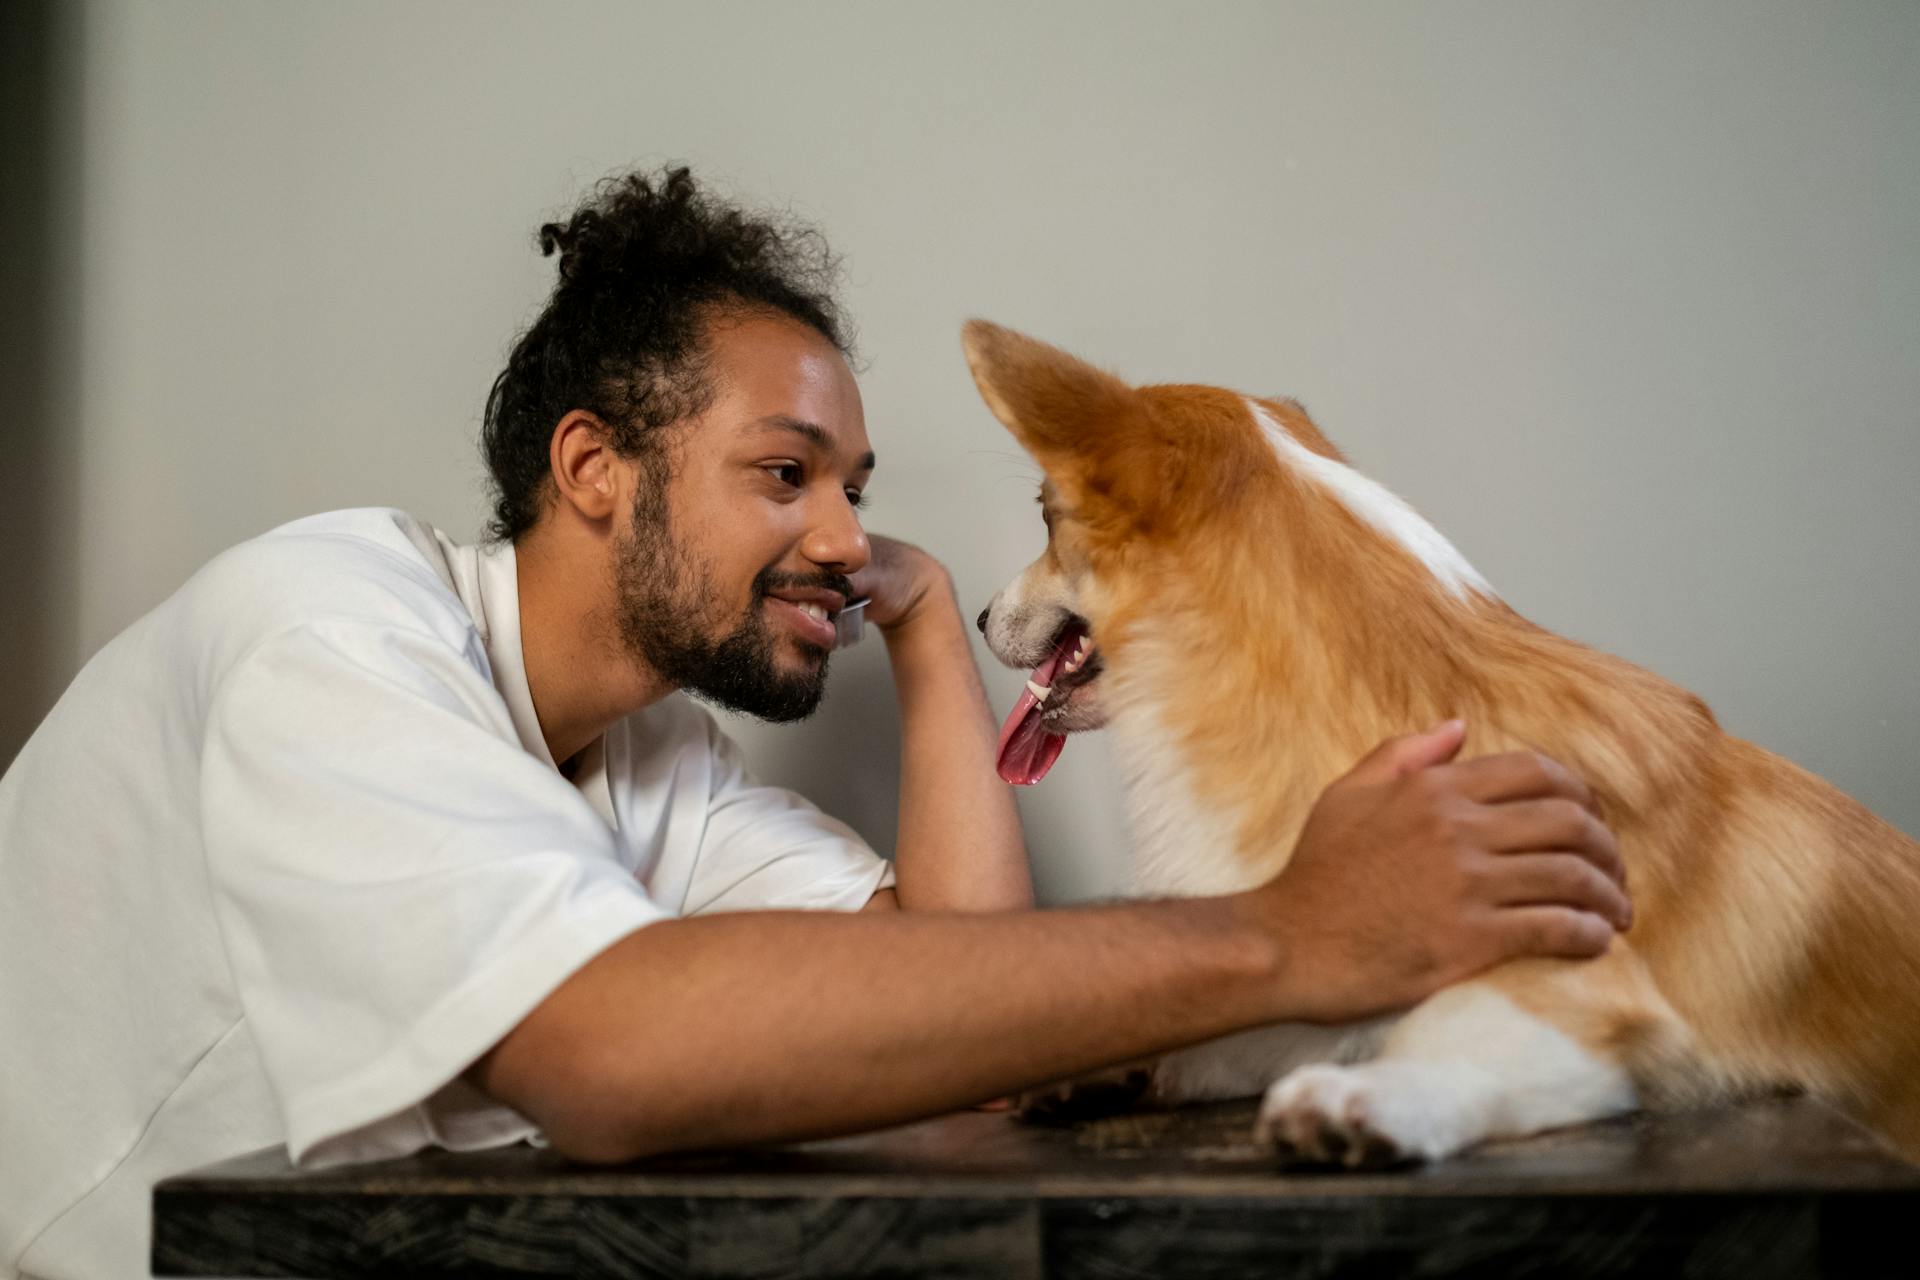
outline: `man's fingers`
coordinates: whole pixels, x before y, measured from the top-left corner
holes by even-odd
[[[1532,906],[1501,911],[1501,936],[1511,958],[1526,956],[1574,959],[1592,958],[1606,953],[1616,933],[1608,921],[1596,915],[1566,907]]]
[[[1551,758],[1534,752],[1514,752],[1481,757],[1447,767],[1451,782],[1466,796],[1483,804],[1556,796],[1571,800],[1598,814],[1597,803],[1585,782]]]
[[[1450,760],[1459,752],[1465,736],[1465,722],[1456,719],[1447,721],[1423,732],[1388,739],[1360,760],[1347,775],[1348,780],[1363,783],[1386,783]]]
[[[1601,872],[1623,886],[1626,882],[1626,869],[1613,833],[1589,810],[1566,798],[1513,801],[1484,809],[1480,837],[1486,848],[1503,853],[1566,851],[1583,857]]]
[[[1620,930],[1630,926],[1632,918],[1631,902],[1622,888],[1587,859],[1575,853],[1529,853],[1504,856],[1496,860],[1491,886],[1493,902],[1503,906],[1565,906],[1604,917]]]

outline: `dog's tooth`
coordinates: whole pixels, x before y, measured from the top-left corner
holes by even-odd
[[[1051,692],[1050,686],[1041,685],[1030,679],[1025,686],[1038,700],[1044,700]]]

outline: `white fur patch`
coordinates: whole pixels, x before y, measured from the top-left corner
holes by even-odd
[[[1454,595],[1465,600],[1471,590],[1492,598],[1494,590],[1462,554],[1431,524],[1402,499],[1372,479],[1303,445],[1257,401],[1245,401],[1282,462],[1322,484],[1353,514],[1405,548]]]
[[[1259,1027],[1170,1053],[1153,1066],[1152,1096],[1159,1104],[1177,1104],[1259,1096],[1274,1082],[1305,1065],[1354,1062],[1375,1053],[1390,1018],[1332,1026],[1297,1023],[1283,1023]]]
[[[1151,702],[1136,695],[1138,689],[1178,687],[1161,682],[1144,645],[1135,646],[1135,669],[1126,680],[1108,673],[1109,725],[1115,760],[1121,774],[1131,848],[1126,892],[1137,897],[1214,895],[1244,891],[1268,878],[1235,854],[1234,814],[1202,802],[1193,794],[1188,763]]]
[[[1044,555],[1033,561],[989,601],[986,639],[989,647],[1002,662],[1015,667],[1038,665],[1051,649],[1053,637],[1065,612],[1079,612],[1078,603],[1068,581],[1050,568]]]
[[[1628,1074],[1486,985],[1469,984],[1444,990],[1420,1005],[1390,1032],[1381,1058],[1355,1066],[1318,1065],[1300,1068],[1272,1086],[1261,1105],[1260,1135],[1315,1157],[1331,1158],[1362,1153],[1443,1159],[1486,1139],[1523,1136],[1624,1113],[1638,1105]]]

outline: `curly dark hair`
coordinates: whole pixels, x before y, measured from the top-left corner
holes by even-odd
[[[497,539],[516,539],[538,521],[550,489],[549,448],[554,427],[569,412],[580,408],[607,423],[616,453],[645,461],[658,482],[665,474],[662,428],[704,410],[712,400],[705,339],[709,320],[732,310],[766,309],[799,319],[851,358],[851,334],[832,294],[838,265],[817,230],[732,207],[703,194],[686,167],[673,167],[656,176],[636,173],[606,179],[566,221],[543,224],[537,238],[544,256],[559,253],[559,279],[542,312],[516,343],[486,402],[482,439],[495,507],[488,534]]]

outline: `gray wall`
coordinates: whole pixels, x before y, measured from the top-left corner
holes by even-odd
[[[1910,831],[1920,831],[1920,556],[1920,6],[1911,3],[1095,4],[607,5],[116,3],[86,3],[67,46],[48,15],[41,130],[9,124],[60,217],[30,225],[48,264],[31,302],[29,385],[7,383],[6,755],[86,656],[223,546],[317,508],[389,502],[469,536],[484,512],[472,440],[486,385],[551,278],[530,233],[598,176],[628,163],[685,159],[733,192],[817,219],[847,258],[880,470],[870,523],[943,552],[972,608],[1038,548],[1031,468],[977,402],[956,349],[957,324],[972,313],[1022,327],[1141,380],[1196,380],[1301,397],[1357,462],[1425,510],[1514,604],[1540,622],[1641,662],[1704,693],[1728,726],[1832,778]],[[741,729],[764,773],[802,785],[886,844],[892,820],[894,720],[878,644],[849,655],[824,715],[798,730]],[[1057,900],[1103,891],[1120,835],[1102,746],[1081,740],[1025,806],[1045,894]],[[988,678],[1004,708],[1020,677],[994,668]]]

